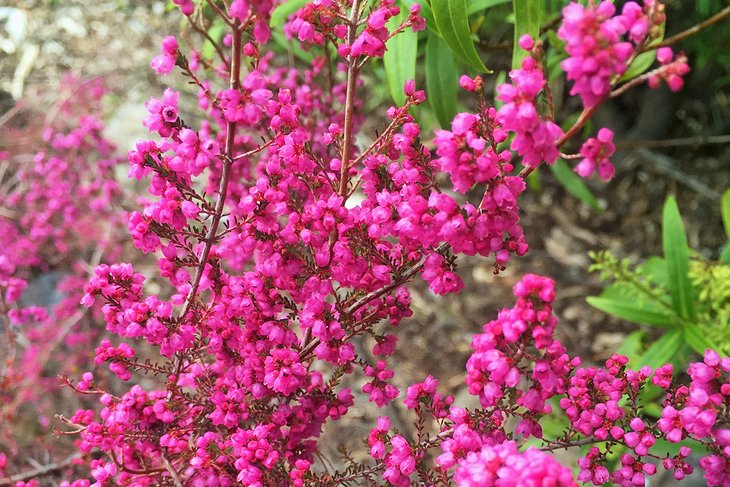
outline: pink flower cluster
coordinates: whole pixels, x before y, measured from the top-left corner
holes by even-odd
[[[565,42],[565,48],[569,57],[560,64],[570,80],[574,81],[570,95],[580,95],[585,107],[592,107],[608,95],[617,77],[625,73],[636,49],[644,43],[652,29],[663,24],[663,15],[659,15],[660,5],[653,1],[644,2],[644,8],[632,1],[625,3],[620,14],[616,14],[616,6],[608,0],[602,0],[596,4],[592,2],[586,6],[573,2],[563,9],[563,21],[557,35]]]
[[[487,445],[477,452],[470,452],[455,470],[454,480],[457,486],[462,487],[537,485],[548,485],[564,487],[577,486],[572,476],[570,469],[561,465],[552,457],[534,448],[529,448],[523,452],[519,451],[514,441],[507,441],[501,444]]]
[[[425,27],[417,4],[394,30],[387,22],[400,12],[393,0],[371,3],[319,0],[304,5],[286,29],[307,47],[338,48],[339,58],[317,57],[307,69],[284,67],[264,51],[272,0],[235,0],[211,12],[232,30],[222,43],[232,51],[211,62],[188,61],[174,38],[166,38],[152,68],[166,75],[177,65],[198,90],[200,117],[181,115],[181,93],[170,89],[146,103],[149,114],[144,123],[155,139],[138,142],[128,155],[131,177],[148,183],[148,196],[128,204],[127,226],[135,246],[147,255],[133,264],[98,264],[79,297],[79,276],[61,287],[99,323],[91,337],[74,333],[78,323],[72,321],[67,335],[90,351],[97,342],[92,364],[79,364],[80,382],[64,381],[86,401],[66,423],[78,434],[77,445],[96,485],[335,485],[380,477],[390,485],[434,484],[481,485],[575,485],[569,470],[535,447],[520,452],[516,438],[542,439],[546,451],[581,443],[581,437],[627,448],[620,466],[609,472],[605,451],[595,447],[580,462],[582,481],[636,483],[656,471],[648,459],[658,440],[706,439],[712,452],[701,461],[709,484],[725,484],[730,437],[723,425],[729,364],[711,353],[690,368],[690,387],[679,386],[666,367],[655,372],[652,381],[667,391],[663,417],[656,423],[643,416],[633,401],[652,376],[652,370],[627,371],[625,357],[613,356],[604,367],[582,367],[555,338],[554,282],[530,273],[514,286],[515,306],[504,309],[473,338],[465,384],[483,407],[466,409],[438,391],[439,381],[431,376],[406,388],[404,403],[416,420],[413,432],[392,430],[388,417],[379,418],[367,441],[372,459],[342,472],[318,471],[323,432],[353,409],[352,375],[375,406],[385,406],[399,397],[394,364],[397,338],[387,329],[413,314],[408,284],[420,276],[436,295],[459,291],[465,285],[455,270],[459,254],[490,256],[496,273],[528,248],[519,221],[518,197],[526,187],[522,176],[515,176],[511,153],[498,147],[507,140],[528,169],[556,159],[563,131],[539,109],[546,82],[537,44],[527,36],[518,43],[531,54],[498,90],[501,109],[489,108],[481,94],[481,77],[460,82],[479,99],[478,114],[461,113],[430,143],[412,113],[426,98],[412,80],[404,84],[405,104],[387,109],[387,119],[366,147],[356,90],[365,58],[382,56],[392,35]],[[0,286],[16,302],[31,267],[49,266],[40,242],[58,252],[88,253],[88,238],[101,239],[97,220],[80,216],[68,195],[77,192],[102,214],[124,195],[118,185],[78,179],[67,169],[72,161],[49,153],[37,156],[35,174],[20,173],[33,189],[33,195],[15,193],[9,201],[28,211],[32,232],[25,236],[16,222],[0,222],[15,243],[0,253]],[[89,139],[102,156],[101,169],[110,178],[115,166],[97,120],[83,117],[78,130],[48,134],[53,151],[86,152]],[[613,149],[609,132],[586,142],[581,172],[601,171]],[[570,425],[564,438],[544,438],[541,422],[557,398]],[[29,344],[41,343],[46,326],[33,329],[32,321],[47,319],[40,308],[13,309],[17,324],[28,328]],[[642,42],[644,11],[626,7],[620,21],[631,42]],[[678,477],[689,472],[688,450],[663,461]],[[186,16],[195,11],[192,2],[176,1]],[[442,189],[447,174],[459,196]],[[478,204],[465,197],[479,184]],[[67,185],[48,173],[71,174]],[[67,305],[55,317],[73,317]],[[433,467],[429,449],[441,449]],[[88,486],[90,481],[80,480],[63,485]],[[75,225],[57,224],[64,216]]]
[[[522,161],[525,166],[536,167],[543,162],[554,163],[558,156],[557,142],[564,133],[553,121],[544,119],[540,114],[537,107],[537,96],[543,89],[546,83],[542,69],[537,63],[533,57],[527,57],[523,60],[521,69],[512,70],[509,74],[512,83],[501,84],[497,88],[498,94],[496,98],[505,103],[496,114],[495,119],[505,131],[515,133],[510,148],[522,156]]]
[[[386,50],[386,42],[394,35],[406,28],[410,28],[415,32],[425,29],[425,21],[420,15],[421,6],[416,3],[411,5],[408,18],[391,32],[386,25],[389,20],[400,13],[400,7],[395,5],[395,0],[380,0],[361,22],[366,26],[355,35],[349,36],[347,23],[340,22],[343,15],[338,9],[338,5],[331,0],[322,0],[315,2],[307,3],[286,26],[287,35],[291,38],[296,37],[299,41],[310,44],[321,45],[328,41],[336,45],[339,55],[343,57],[382,57]]]
[[[613,176],[615,170],[613,165],[610,161],[610,157],[614,154],[616,148],[613,142],[613,132],[609,129],[605,128],[601,128],[598,133],[596,138],[590,138],[585,141],[581,147],[580,154],[583,158],[575,168],[575,172],[580,176],[584,178],[588,178],[596,171],[600,178],[606,181],[610,180]]]
[[[150,66],[156,73],[166,75],[172,72],[176,64],[177,56],[179,47],[176,38],[173,36],[166,36],[162,42],[162,53],[153,59]]]
[[[495,149],[496,145],[506,140],[508,134],[495,122],[496,110],[490,107],[486,120],[481,120],[478,115],[463,113],[457,114],[452,123],[452,131],[436,130],[434,141],[438,157],[437,162],[442,171],[450,174],[455,190],[465,194],[475,183],[486,183],[512,171],[513,167],[508,163],[511,158],[511,152],[507,150],[499,152]]]
[[[654,71],[656,74],[650,77],[648,81],[649,86],[653,88],[658,88],[662,79],[666,82],[671,91],[678,92],[684,85],[684,77],[690,70],[686,56],[682,53],[676,56],[670,47],[662,47],[657,50],[656,56],[662,67]]]
[[[552,312],[552,303],[554,299],[554,284],[552,280],[528,273],[514,288],[515,295],[518,299],[515,308],[500,311],[497,319],[486,324],[483,333],[473,337],[472,344],[474,351],[467,363],[467,383],[470,393],[478,396],[483,407],[488,408],[498,406],[508,394],[516,399],[516,404],[525,408],[526,412],[516,430],[526,436],[542,437],[541,430],[534,416],[549,413],[551,409],[545,402],[554,396],[565,392],[567,375],[571,369],[580,363],[579,359],[570,360],[566,354],[565,349],[553,336],[557,321]],[[528,353],[527,346],[534,347],[538,352]]]

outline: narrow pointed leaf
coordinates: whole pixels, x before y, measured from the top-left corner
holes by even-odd
[[[436,118],[442,128],[449,129],[451,122],[457,111],[457,94],[459,74],[455,60],[449,48],[442,39],[434,35],[429,35],[427,42],[425,55],[427,99]]]
[[[679,210],[675,198],[670,196],[664,205],[662,236],[664,253],[666,261],[669,280],[668,284],[673,306],[679,316],[683,318],[694,318],[694,300],[693,291],[689,277],[689,250],[686,235]]]
[[[718,351],[720,348],[706,337],[694,324],[688,324],[683,328],[684,338],[689,346],[699,355],[704,356],[705,350],[710,349]]]
[[[594,209],[601,210],[601,206],[596,198],[590,190],[581,179],[569,166],[563,159],[557,159],[554,165],[549,166],[551,171],[557,179],[568,192]]]
[[[415,80],[418,43],[418,33],[409,28],[389,39],[383,59],[384,67],[391,95],[396,104],[402,106],[405,102],[404,83],[408,80]],[[407,9],[401,8],[400,14],[390,19],[388,23],[388,29],[392,31],[407,19],[409,14]]]
[[[726,235],[728,240],[730,241],[730,187],[723,194],[721,200],[721,211],[722,219]]]
[[[527,56],[527,52],[520,48],[518,44],[519,38],[528,33],[534,40],[538,40],[540,33],[541,11],[541,0],[513,0],[513,4],[515,17],[514,42],[513,53],[512,68],[517,69],[521,66],[522,60]]]
[[[483,11],[487,9],[501,4],[507,3],[511,0],[471,0],[468,4],[468,14],[471,15]]]
[[[592,306],[606,313],[631,322],[655,326],[668,327],[673,326],[672,317],[661,312],[647,309],[639,304],[626,300],[610,298],[592,296],[585,299]]]
[[[625,82],[635,78],[648,70],[654,62],[656,58],[656,50],[651,50],[638,55],[636,58],[631,64],[621,78],[620,82]],[[661,34],[652,43],[653,45],[658,44],[664,40],[664,30],[666,22],[661,26]]]
[[[471,34],[466,0],[432,0],[432,7],[435,21],[441,36],[457,57],[463,62],[479,73],[492,73],[482,62],[476,50]]]
[[[678,329],[674,329],[666,333],[650,346],[638,362],[638,367],[642,367],[646,365],[655,368],[671,361],[674,356],[681,351],[685,343],[682,330]]]

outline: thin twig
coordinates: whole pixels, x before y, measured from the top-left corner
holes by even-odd
[[[730,5],[713,16],[700,23],[665,40],[657,44],[647,46],[644,51],[652,50],[673,45],[687,38],[700,32],[710,26],[730,16]]]
[[[665,65],[643,74],[633,79],[616,89],[610,92],[609,97],[612,98],[617,98],[632,88],[642,84],[653,77],[658,76],[669,69],[677,63],[686,63],[687,59],[686,56],[679,56],[675,61],[669,64]]]
[[[586,445],[605,442],[605,440],[601,440],[594,438],[589,438],[577,441],[568,443],[550,442],[554,444],[551,446],[540,447],[539,449],[546,452],[549,451],[555,451],[555,450],[572,448]]]
[[[223,214],[233,159],[236,124],[235,122],[227,122],[226,131],[225,155],[214,214],[205,241],[205,245],[201,255],[194,279],[181,314],[181,319],[186,316],[196,295],[207,263],[211,248],[215,240],[219,223]],[[233,41],[230,80],[229,85],[231,89],[237,90],[240,86],[241,54],[242,50],[242,34],[239,28],[238,22],[236,22],[233,29]]]
[[[275,139],[272,139],[267,142],[253,149],[237,156],[233,158],[233,162],[252,156],[268,147],[273,143]]]
[[[80,453],[74,453],[63,460],[59,462],[42,465],[32,470],[20,474],[12,475],[4,479],[0,479],[0,486],[13,486],[22,481],[27,481],[32,479],[49,475],[66,468],[72,465],[77,459],[81,458],[82,454]]]
[[[710,188],[694,176],[685,173],[675,166],[672,160],[665,155],[651,151],[643,147],[637,151],[641,156],[651,162],[657,171],[694,191],[701,197],[713,202],[717,202],[721,197],[720,193]]]
[[[194,30],[205,37],[211,44],[218,55],[221,61],[225,66],[229,70],[230,66],[221,47],[210,35],[206,29],[200,27],[193,21],[191,17],[188,18],[189,23]]]
[[[163,454],[162,457],[163,462],[166,469],[170,475],[176,487],[183,487],[183,484],[179,475],[170,462],[165,454]]]
[[[658,140],[637,140],[617,141],[615,144],[617,149],[628,150],[646,148],[648,149],[653,148],[691,147],[706,145],[715,145],[730,144],[730,134],[726,135],[706,136],[698,136],[681,138]]]
[[[206,2],[218,15],[228,26],[238,31],[238,21],[232,23],[230,19],[226,13],[217,5],[211,0],[206,0]]]

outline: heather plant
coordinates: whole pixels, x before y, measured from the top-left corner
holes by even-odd
[[[171,88],[148,101],[144,125],[154,135],[129,151],[129,176],[148,185],[149,196],[134,203],[124,216],[136,250],[95,267],[79,302],[98,311],[105,329],[95,346],[94,368],[69,376],[65,384],[95,404],[62,418],[64,435],[74,436],[78,450],[64,486],[151,485],[201,486],[348,485],[576,485],[572,471],[549,454],[554,450],[591,446],[578,463],[578,482],[642,486],[660,465],[680,480],[694,469],[687,459],[695,448],[709,486],[730,483],[728,417],[730,360],[709,349],[682,374],[669,364],[630,370],[626,356],[614,355],[601,366],[585,365],[555,338],[554,281],[528,273],[514,287],[515,305],[504,309],[473,338],[465,385],[481,406],[469,409],[440,393],[436,377],[408,378],[413,384],[400,392],[392,380],[399,371],[389,362],[398,344],[392,329],[412,314],[409,284],[421,278],[435,294],[458,293],[465,287],[455,268],[460,254],[489,258],[496,274],[529,249],[519,219],[519,198],[528,175],[544,163],[575,159],[578,176],[612,177],[613,133],[604,127],[584,140],[576,154],[564,153],[602,103],[644,82],[679,90],[688,68],[686,57],[669,47],[688,34],[663,40],[664,5],[653,0],[626,3],[620,10],[610,2],[569,3],[563,10],[557,36],[564,44],[562,67],[583,110],[572,125],[562,129],[556,117],[540,30],[517,37],[516,65],[491,101],[482,76],[461,76],[459,86],[473,97],[475,110],[455,114],[448,127],[426,134],[414,114],[427,97],[411,78],[403,81],[401,102],[386,109],[384,125],[369,135],[362,107],[367,91],[365,72],[401,37],[425,30],[431,15],[445,43],[477,70],[483,67],[469,36],[467,2],[434,0],[432,4],[321,0],[303,4],[289,16],[283,31],[312,62],[300,68],[285,64],[269,46],[272,0],[173,1],[209,47],[205,55],[170,35],[150,65],[160,76],[178,72],[196,89],[200,121],[194,125],[180,117],[182,92]],[[398,400],[411,412],[410,431],[396,429],[387,415],[379,416],[366,439],[368,461],[345,454],[346,468],[328,469],[321,463],[322,431],[368,401],[380,409]],[[2,285],[9,303],[19,297],[24,262],[11,259]],[[644,414],[640,395],[647,387],[661,388],[664,398],[659,419]],[[634,62],[655,50],[659,66],[626,78]],[[556,435],[544,435],[541,420],[558,413],[568,426]],[[110,186],[98,209],[113,213],[116,186]],[[157,261],[154,271],[140,272],[137,256],[144,254]],[[351,376],[365,378],[360,392],[347,387]],[[33,474],[19,474],[17,485],[37,484]],[[515,2],[519,32],[524,25],[522,2]],[[27,308],[12,306],[9,315],[28,316]],[[616,449],[624,451],[617,466],[608,460]],[[663,444],[682,444],[676,452],[664,451]],[[220,38],[209,35],[213,26],[223,26]],[[724,11],[706,23],[706,27],[730,14]],[[7,467],[7,455],[0,455],[0,473]],[[90,225],[106,215],[92,214]],[[107,368],[118,380],[105,380]]]

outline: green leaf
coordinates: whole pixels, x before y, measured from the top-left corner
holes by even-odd
[[[643,407],[642,409],[644,414],[654,418],[660,418],[663,412],[663,408],[655,402],[645,403],[642,400]]]
[[[549,167],[556,178],[568,192],[591,207],[598,210],[602,209],[597,199],[587,187],[578,175],[573,172],[564,160],[558,159],[555,164]]]
[[[396,104],[402,106],[405,102],[404,83],[408,80],[415,80],[416,74],[416,64],[418,45],[418,33],[409,28],[392,37],[388,42],[387,49],[383,58],[385,72],[391,95]],[[409,13],[406,8],[401,8],[400,14],[390,19],[386,25],[391,32],[408,19]]]
[[[638,367],[642,367],[648,365],[654,368],[658,367],[670,361],[681,350],[685,343],[681,329],[675,329],[666,333],[650,346],[638,362]]]
[[[511,0],[470,0],[468,7],[468,14],[471,15],[501,4],[507,3]]]
[[[514,41],[512,67],[514,69],[520,68],[523,59],[528,55],[527,52],[520,48],[518,44],[519,38],[528,33],[534,40],[538,40],[540,35],[541,7],[540,0],[513,0],[515,18]]]
[[[656,50],[650,50],[652,51],[645,52],[636,57],[619,81],[625,82],[635,78],[648,70],[654,62],[656,58]],[[661,27],[661,33],[659,37],[652,41],[651,46],[660,43],[664,38],[664,31],[666,23],[665,21]]]
[[[629,358],[629,365],[634,367],[634,362],[640,358],[641,353],[643,350],[642,342],[646,335],[643,331],[637,330],[628,334],[623,340],[617,351],[618,354],[623,355]]]
[[[684,338],[689,346],[702,357],[707,349],[720,350],[718,346],[709,340],[698,328],[698,327],[692,324],[688,324],[683,327]]]
[[[311,63],[315,56],[313,53],[303,50],[297,41],[292,41],[287,38],[283,31],[283,27],[289,17],[304,6],[308,0],[288,0],[274,9],[270,18],[271,34],[275,43],[285,50],[289,51],[295,56],[304,62]]]
[[[432,0],[432,7],[436,24],[442,37],[454,53],[465,63],[477,72],[484,73],[492,73],[482,62],[476,50],[471,35],[466,4],[466,0]]]
[[[459,72],[454,58],[447,44],[438,36],[429,33],[427,41],[425,56],[427,99],[440,126],[446,129],[450,128],[451,122],[457,111],[457,101]]]
[[[494,90],[493,92],[494,106],[498,111],[505,103],[497,98],[498,94],[497,87],[505,82],[507,77],[507,71],[499,71],[494,79]]]
[[[287,0],[276,8],[274,10],[271,15],[270,22],[270,26],[273,28],[281,28],[292,14],[293,14],[304,6],[307,2],[307,0]]]
[[[653,310],[647,309],[639,304],[626,300],[592,296],[586,298],[587,302],[592,306],[606,313],[631,322],[655,326],[668,327],[674,326],[672,317],[664,313]]]
[[[675,198],[670,196],[664,205],[662,235],[664,254],[666,259],[669,278],[669,289],[673,306],[681,318],[693,318],[695,314],[693,291],[689,276],[689,250],[685,232],[680,213]]]
[[[646,276],[653,284],[668,289],[669,287],[669,277],[667,267],[666,259],[658,256],[652,256],[643,263],[639,268],[642,274]]]
[[[730,187],[723,194],[721,200],[721,211],[722,219],[726,235],[730,242]]]
[[[728,243],[724,248],[720,256],[720,261],[725,264],[730,264],[730,243]]]
[[[208,35],[216,42],[220,42],[221,39],[227,27],[224,21],[217,17],[208,31]],[[210,41],[206,39],[201,50],[201,55],[204,59],[211,60],[215,55],[215,47]]]

